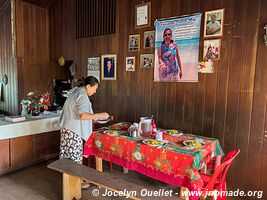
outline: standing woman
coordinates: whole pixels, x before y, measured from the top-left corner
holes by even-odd
[[[92,105],[90,101],[89,97],[96,93],[99,85],[98,81],[94,76],[90,76],[81,81],[80,86],[72,89],[69,93],[63,108],[62,113],[59,120],[61,128],[60,145],[60,149],[59,158],[66,158],[71,160],[78,164],[82,164],[83,140],[87,141],[92,133],[92,120],[99,118],[108,118],[110,114],[106,113],[98,113],[94,114],[92,109]]]
[[[163,38],[164,39],[162,43],[158,48],[158,52],[159,70],[159,76],[161,80],[168,80],[166,81],[173,80],[178,80],[178,75],[181,80],[182,76],[182,68],[181,61],[178,49],[178,46],[176,42],[172,40],[172,30],[169,28],[164,29]]]

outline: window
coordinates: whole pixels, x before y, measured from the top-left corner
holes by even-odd
[[[83,38],[97,36],[110,34],[114,34],[115,33],[116,21],[116,0],[76,0],[76,38]]]

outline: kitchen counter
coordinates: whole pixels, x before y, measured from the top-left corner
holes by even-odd
[[[32,117],[34,116],[29,116],[25,121],[19,122],[10,122],[2,120],[0,120],[0,140],[7,139],[36,134],[54,131],[59,130],[58,119],[59,121],[59,115],[55,112],[50,112],[48,113],[50,114],[46,115],[41,114],[40,116]]]

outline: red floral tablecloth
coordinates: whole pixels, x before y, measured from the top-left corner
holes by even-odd
[[[204,137],[188,134],[177,137],[165,134],[163,139],[171,141],[168,144],[161,148],[149,146],[143,143],[142,139],[134,138],[123,135],[113,136],[99,132],[94,132],[88,140],[84,148],[84,155],[94,155],[106,160],[113,162],[128,169],[137,171],[145,175],[172,185],[186,187],[191,191],[199,191],[203,185],[202,181],[199,174],[199,170],[204,163],[208,163],[212,157],[216,156],[223,155],[222,149],[217,139]],[[183,140],[195,139],[200,137],[205,143],[204,147],[193,149],[187,149],[183,144]],[[193,196],[189,199],[195,199]]]

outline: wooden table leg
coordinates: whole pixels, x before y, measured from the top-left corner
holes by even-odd
[[[184,187],[182,187],[181,186],[180,191],[179,197],[184,200],[189,200],[189,192],[188,188]],[[185,195],[186,194],[188,195]]]
[[[81,197],[81,179],[78,177],[72,176],[65,173],[63,173],[63,200],[73,200],[73,198],[78,199],[82,198]]]
[[[126,174],[128,173],[128,168],[123,167],[123,173]]]
[[[103,159],[96,156],[96,170],[100,172],[103,172],[102,160]]]

